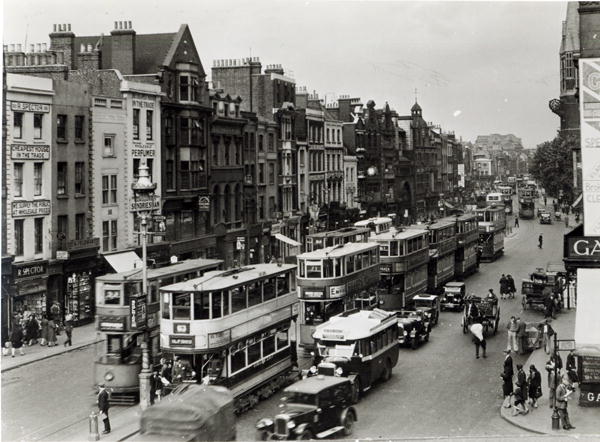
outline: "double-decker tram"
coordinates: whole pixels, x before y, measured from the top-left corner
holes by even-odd
[[[473,213],[467,213],[456,218],[457,240],[457,247],[455,253],[455,277],[462,280],[467,276],[473,273],[477,270],[477,252],[479,240],[479,233],[477,215]]]
[[[295,361],[289,331],[298,313],[298,302],[295,290],[296,264],[256,264],[232,270],[208,272],[202,277],[166,286],[160,289],[161,305],[160,336],[163,356],[177,358],[193,369],[195,380],[207,384],[224,385],[234,393],[236,411],[241,412],[254,406],[262,398],[269,397],[277,390],[288,383]]]
[[[367,227],[371,230],[372,234],[377,234],[389,231],[393,226],[393,222],[392,218],[388,217],[375,217],[355,222],[354,225],[356,227]]]
[[[345,244],[349,242],[368,242],[371,230],[367,227],[345,227],[338,230],[309,234],[306,239],[306,251],[309,252],[322,248]]]
[[[394,230],[378,234],[371,237],[371,241],[379,244],[380,260],[380,285],[384,290],[378,291],[378,299],[380,307],[386,310],[399,310],[404,308],[414,295],[423,292],[427,289],[429,252],[429,238],[427,230],[414,228],[398,231]]]
[[[335,246],[304,253],[297,256],[298,268],[297,282],[298,294],[300,301],[300,311],[298,320],[299,328],[299,346],[308,351],[314,348],[313,334],[316,326],[326,321],[331,317],[344,311],[354,308],[356,298],[363,290],[377,285],[379,278],[379,247],[377,243],[348,243],[344,245]]]
[[[519,203],[519,217],[523,219],[533,219],[535,215],[535,197],[534,190],[525,187],[519,189],[518,195]]]
[[[94,367],[94,381],[96,386],[103,383],[112,390],[111,402],[127,404],[135,402],[139,391],[138,375],[142,364],[142,342],[147,345],[152,364],[158,364],[160,357],[160,348],[159,333],[160,317],[159,288],[175,282],[188,280],[202,275],[206,272],[220,268],[224,261],[212,259],[190,259],[160,268],[147,269],[148,291],[145,299],[142,293],[142,268],[123,272],[103,275],[96,278],[96,329],[102,338],[96,345],[96,357]]]
[[[399,330],[397,317],[395,313],[377,309],[370,310],[349,310],[318,326],[313,334],[316,345],[315,362],[319,364],[318,374],[345,376],[350,378],[353,382],[353,402],[357,402],[360,394],[369,389],[379,379],[386,381],[390,379],[393,367],[397,364],[399,353],[398,336]]]
[[[504,241],[506,222],[506,218],[504,210],[499,207],[489,207],[476,210],[478,220],[479,232],[479,245],[481,249],[481,260],[493,261],[503,254],[504,246]]]
[[[428,275],[428,293],[433,294],[443,293],[443,288],[445,283],[453,279],[455,274],[455,252],[457,247],[456,228],[456,222],[452,217],[440,219],[433,223],[429,224],[427,228],[429,235],[429,252]]]

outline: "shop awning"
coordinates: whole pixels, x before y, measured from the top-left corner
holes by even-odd
[[[277,233],[273,235],[275,236],[275,238],[279,240],[292,246],[297,247],[301,246],[301,243],[298,242],[284,235]]]
[[[572,203],[571,207],[574,208],[580,204],[582,200],[583,196],[583,193],[581,193],[577,198],[573,204]]]
[[[129,251],[107,255],[103,255],[106,260],[117,273],[133,270],[142,266],[142,261],[136,253],[132,251]]]

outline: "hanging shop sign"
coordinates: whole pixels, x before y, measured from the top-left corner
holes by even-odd
[[[134,142],[131,152],[133,157],[139,158],[142,157],[155,157],[155,143],[144,143]]]
[[[132,199],[130,205],[130,211],[134,212],[145,211],[151,211],[160,210],[160,198],[155,195],[151,196]]]
[[[12,202],[12,216],[15,217],[49,215],[50,213],[51,204],[50,200],[36,200],[34,201],[16,201]]]
[[[10,145],[11,155],[11,159],[16,160],[46,160],[50,159],[50,145],[40,145],[18,144],[14,144]]]

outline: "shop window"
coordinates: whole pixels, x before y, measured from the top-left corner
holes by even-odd
[[[43,121],[43,117],[44,115],[40,113],[34,113],[33,117],[34,129],[34,139],[41,139],[42,137]]]
[[[140,110],[138,109],[133,109],[133,139],[135,140],[139,140],[140,134]]]
[[[25,115],[21,112],[14,112],[13,115],[13,138],[17,139],[21,139],[22,138],[23,130],[23,115]]]
[[[194,295],[194,320],[202,320],[210,318],[210,296],[208,292],[205,293],[201,292],[195,292]]]
[[[14,225],[15,245],[14,252],[15,256],[20,256],[24,255],[24,219],[18,219],[14,221]]]
[[[173,319],[190,319],[190,293],[173,293]]]
[[[57,133],[57,140],[60,141],[67,141],[67,115],[57,115],[57,129],[56,127]]]
[[[16,197],[23,197],[23,175],[24,163],[13,163],[13,180],[14,184],[13,195]]]
[[[153,111],[151,110],[147,110],[146,113],[146,140],[153,140]]]

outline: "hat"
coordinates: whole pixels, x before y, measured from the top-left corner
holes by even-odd
[[[97,386],[100,388],[106,388],[106,385],[103,383],[102,383]]]
[[[504,353],[509,354],[511,353],[511,350],[510,349],[506,349],[505,351],[504,349]]]

